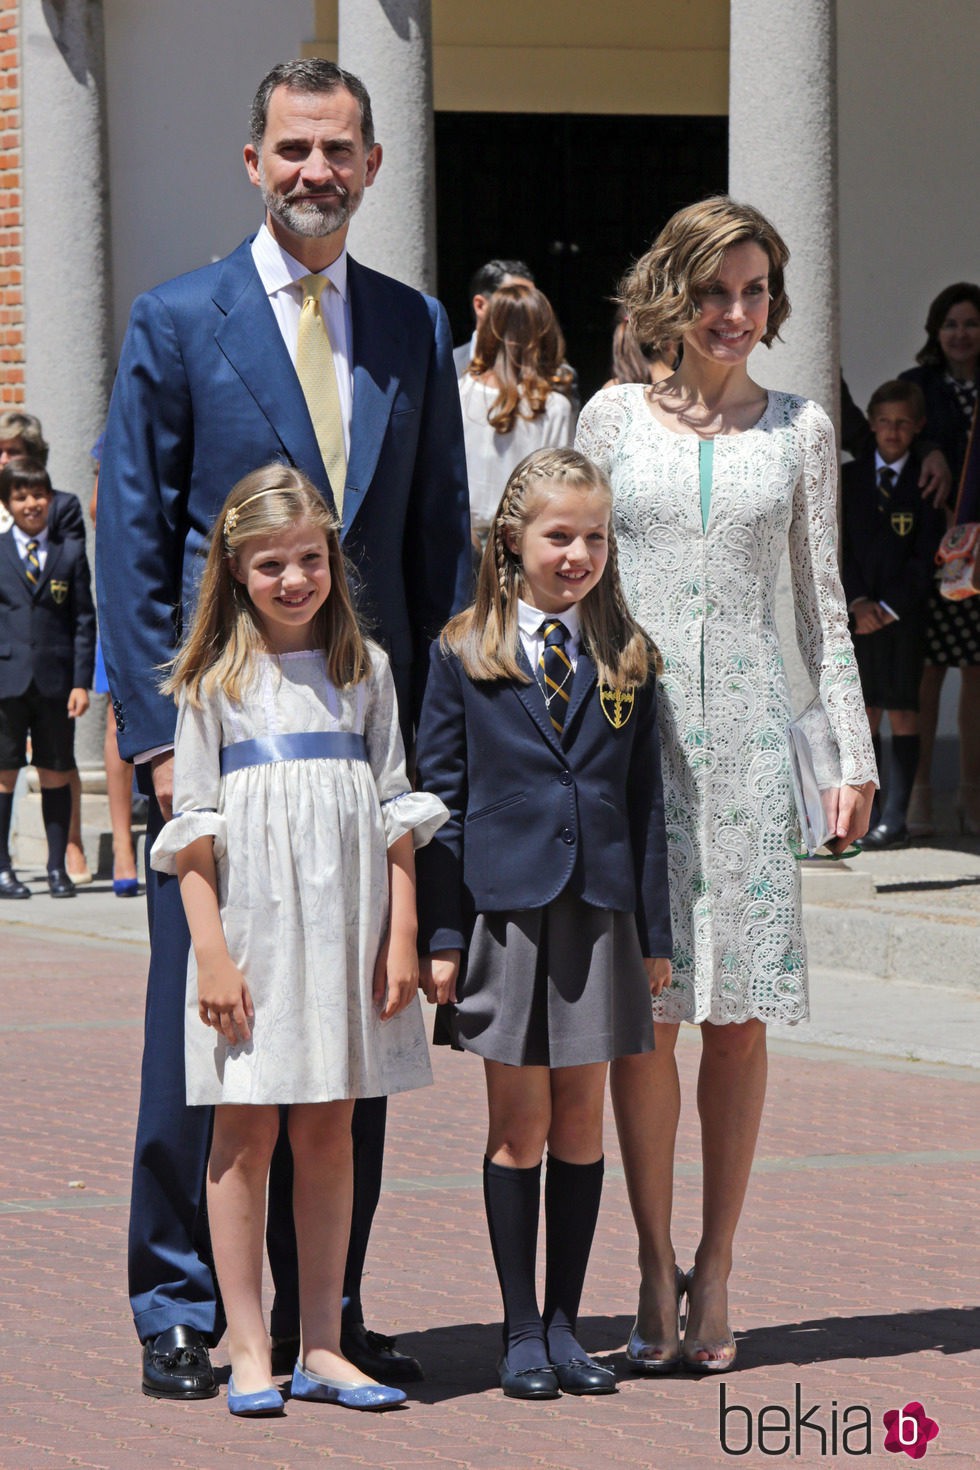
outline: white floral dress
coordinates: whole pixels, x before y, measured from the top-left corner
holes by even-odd
[[[774,391],[760,420],[750,431],[714,438],[710,509],[703,527],[699,438],[670,431],[652,415],[641,384],[600,391],[581,414],[576,446],[598,464],[611,480],[622,582],[633,613],[658,644],[664,659],[660,712],[674,949],[672,985],[653,1003],[656,1020],[797,1022],[809,1015],[799,867],[793,853],[800,836],[789,778],[786,726],[792,714],[775,621],[775,587],[780,560],[788,545],[799,647],[840,747],[843,782],[857,785],[877,775],[838,571],[836,490],[837,460],[832,424],[818,404]]]
[[[175,853],[202,835],[213,835],[221,919],[230,955],[245,977],[256,1010],[251,1041],[233,1047],[199,1019],[196,964],[192,949],[186,978],[185,1049],[188,1104],[282,1104],[384,1095],[428,1084],[431,1074],[419,1000],[382,1023],[371,1000],[373,968],[388,918],[387,847],[408,830],[422,846],[449,815],[437,797],[411,791],[405,770],[393,682],[385,654],[371,644],[372,674],[356,687],[339,691],[327,677],[325,658],[320,652],[260,656],[256,680],[241,705],[218,693],[197,709],[181,700],[175,742],[175,813],[154,844],[150,864],[160,872],[175,873]]]

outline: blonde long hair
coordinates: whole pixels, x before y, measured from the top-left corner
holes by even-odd
[[[302,521],[325,535],[331,584],[329,595],[313,620],[314,646],[323,649],[331,682],[344,688],[362,681],[371,672],[368,648],[353,608],[336,519],[317,489],[301,471],[289,465],[273,462],[246,475],[231,490],[213,526],[196,609],[188,635],[169,667],[162,689],[176,698],[183,689],[194,707],[218,688],[233,700],[240,702],[254,674],[256,655],[267,651],[261,625],[245,586],[232,574],[247,543],[256,538],[280,535]]]
[[[469,678],[480,681],[506,679],[528,684],[531,680],[518,661],[518,602],[524,586],[520,552],[511,551],[506,541],[509,532],[519,549],[525,528],[541,513],[550,497],[568,489],[604,495],[612,509],[612,490],[599,469],[588,458],[568,448],[547,448],[533,451],[512,471],[492,525],[479,570],[474,604],[453,618],[442,631],[441,646],[457,656]],[[580,603],[582,645],[596,665],[600,681],[618,689],[644,684],[654,670],[660,672],[661,662],[657,649],[629,612],[619,578],[616,540],[610,518],[607,564],[599,581]]]

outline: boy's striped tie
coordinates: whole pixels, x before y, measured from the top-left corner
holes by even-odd
[[[569,703],[573,673],[573,669],[564,647],[568,634],[567,628],[560,620],[548,619],[542,623],[539,631],[543,634],[544,644],[539,660],[539,677],[552,725],[558,734],[562,733]]]
[[[32,587],[36,587],[40,581],[41,569],[38,553],[39,543],[36,539],[31,539],[26,544],[25,553],[25,575],[28,582]]]

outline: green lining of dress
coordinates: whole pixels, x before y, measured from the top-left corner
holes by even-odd
[[[702,534],[706,533],[710,510],[714,449],[714,439],[699,439],[700,506],[701,510]],[[702,724],[704,724],[704,697],[705,689],[704,666],[704,629],[702,623],[701,642],[701,680]]]

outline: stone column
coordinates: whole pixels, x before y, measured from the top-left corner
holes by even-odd
[[[25,408],[40,418],[51,448],[49,466],[54,487],[78,493],[87,512],[94,471],[89,451],[104,426],[111,375],[103,11],[101,0],[21,0],[24,190]],[[102,748],[104,700],[94,696],[90,713],[80,722],[76,738],[76,755],[86,790],[104,790]],[[103,826],[97,800],[82,809],[86,825]],[[17,826],[25,841],[34,824],[26,802]]]
[[[366,264],[422,290],[433,292],[436,284],[434,135],[432,97],[432,37],[430,0],[338,0],[338,52],[340,65],[362,78],[371,96],[377,141],[384,147],[383,165],[351,228],[352,254]]]
[[[839,332],[836,61],[836,0],[731,0],[729,193],[735,198],[758,207],[776,225],[792,253],[786,276],[792,314],[773,349],[756,348],[749,371],[763,385],[815,399],[839,423]],[[785,561],[777,595],[777,615],[794,701],[799,709],[810,697],[810,684],[796,650],[791,588]]]

